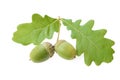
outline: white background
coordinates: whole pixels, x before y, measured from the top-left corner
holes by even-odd
[[[120,4],[119,0],[0,0],[0,80],[120,80],[120,28],[119,30],[120,24]],[[31,22],[31,17],[33,13],[38,13],[42,15],[43,16],[46,14],[52,17],[56,18],[59,16],[63,18],[69,18],[74,20],[81,19],[83,24],[88,21],[88,20],[93,19],[95,20],[95,24],[93,29],[107,29],[107,33],[105,37],[109,38],[115,41],[115,45],[113,47],[114,51],[115,49],[114,59],[111,63],[107,64],[108,63],[103,63],[99,66],[96,66],[93,62],[89,67],[84,64],[84,59],[83,55],[80,56],[73,60],[65,60],[60,57],[56,54],[50,59],[48,61],[41,63],[37,64],[30,61],[29,60],[29,54],[31,50],[34,46],[32,44],[27,46],[24,46],[20,44],[18,44],[12,41],[13,32],[15,32],[18,24],[26,22]],[[70,37],[70,32],[66,30],[63,26],[61,30],[61,34],[60,39],[65,39],[71,43],[75,46],[75,42]],[[48,40],[54,44],[56,39],[57,34],[55,34],[52,40]]]

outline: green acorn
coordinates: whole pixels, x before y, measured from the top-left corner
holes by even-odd
[[[75,49],[71,44],[64,40],[60,40],[56,42],[58,43],[55,44],[55,50],[57,54],[58,52],[58,55],[65,59],[70,60],[75,58],[76,54],[76,50]]]
[[[32,61],[38,63],[36,62],[41,62],[45,61],[51,57],[53,56],[54,52],[54,47],[52,46],[53,45],[48,42],[44,42],[43,44],[38,45],[34,48],[33,49],[30,54],[30,58]]]

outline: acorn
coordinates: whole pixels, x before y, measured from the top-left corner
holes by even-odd
[[[34,62],[39,63],[37,62],[42,62],[47,60],[51,57],[53,56],[54,52],[54,46],[52,46],[52,44],[48,42],[44,42],[43,44],[38,45],[34,48],[32,50],[30,54],[30,60],[32,60]]]
[[[58,55],[65,59],[70,60],[75,58],[76,54],[76,50],[75,49],[71,44],[64,40],[58,40],[56,44],[55,45],[55,50],[57,54],[58,52]]]

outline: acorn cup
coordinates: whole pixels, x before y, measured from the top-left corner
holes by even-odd
[[[55,50],[58,55],[65,59],[70,60],[75,58],[76,56],[76,50],[75,49],[71,44],[64,40],[58,40],[56,44],[55,45]]]
[[[45,61],[49,59],[49,58],[53,56],[54,52],[54,46],[52,46],[52,44],[48,42],[44,42],[43,44],[38,45],[34,48],[32,50],[30,54],[30,60],[31,60],[36,63]]]

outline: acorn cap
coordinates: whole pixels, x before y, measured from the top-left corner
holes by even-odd
[[[54,53],[54,47],[51,43],[47,42],[44,42],[42,45],[45,47],[48,52],[50,57],[52,57]]]

